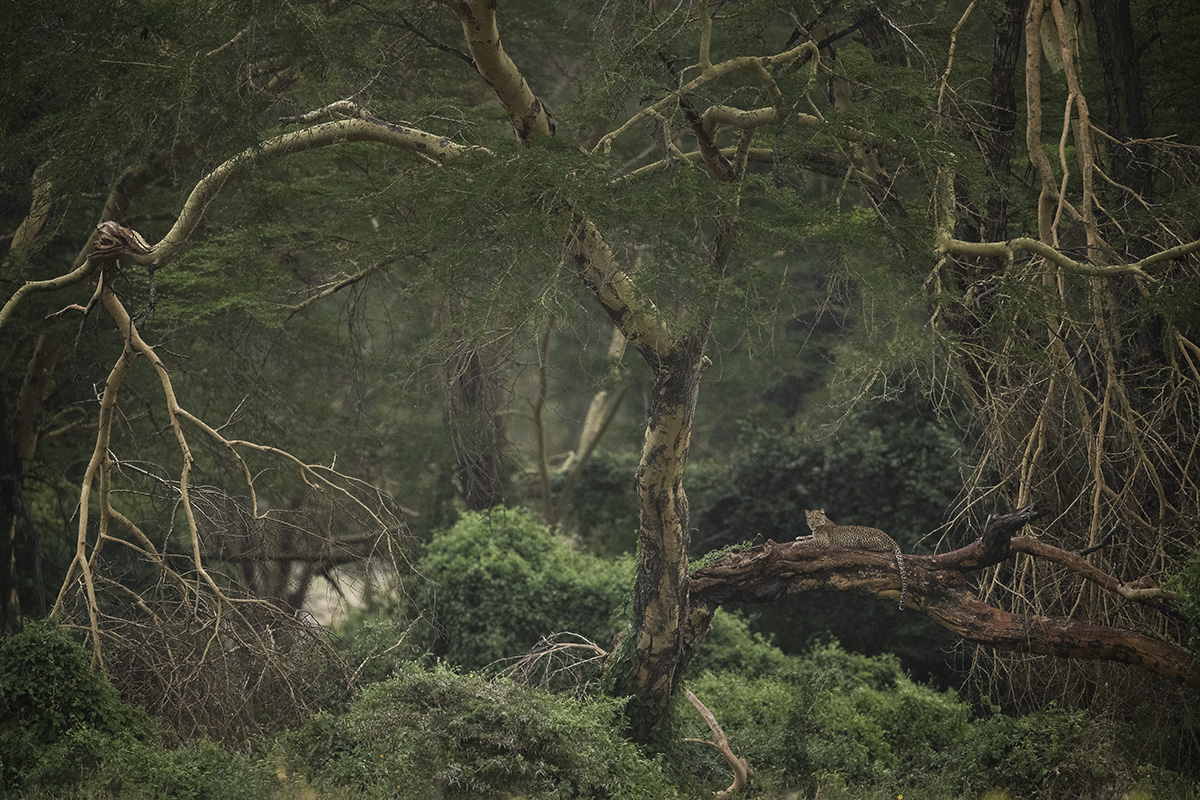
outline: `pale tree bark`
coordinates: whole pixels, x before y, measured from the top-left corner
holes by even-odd
[[[701,321],[686,333],[673,332],[662,314],[615,261],[610,246],[593,223],[567,209],[561,215],[568,255],[578,275],[627,341],[645,360],[654,374],[641,459],[635,477],[639,508],[638,555],[633,598],[633,627],[628,644],[632,651],[627,673],[615,679],[637,698],[633,715],[635,735],[645,737],[676,688],[683,663],[684,627],[688,593],[688,505],[683,483],[711,313],[699,315]],[[505,108],[518,138],[524,140],[554,132],[544,105],[530,90],[519,69],[504,52],[495,20],[495,4],[476,2],[447,3],[463,24],[469,51],[478,70]],[[713,253],[716,271],[723,270],[729,255],[729,232],[722,229]],[[757,59],[736,65],[765,77],[765,70]],[[709,64],[709,73],[733,72],[731,66]]]
[[[208,490],[192,487],[195,464],[191,440],[197,436],[216,445],[242,474],[253,520],[268,520],[272,513],[259,508],[253,475],[244,455],[253,452],[287,465],[302,482],[334,504],[340,519],[362,524],[372,538],[365,547],[402,569],[402,520],[395,516],[396,508],[378,489],[324,465],[304,463],[291,454],[270,446],[229,438],[191,412],[179,400],[168,368],[154,347],[144,340],[116,290],[118,260],[164,269],[184,247],[209,204],[229,180],[257,161],[286,156],[344,141],[370,141],[410,152],[436,165],[482,148],[466,148],[425,132],[367,117],[316,123],[301,130],[274,136],[222,163],[196,183],[170,231],[154,245],[112,218],[122,216],[133,194],[162,170],[166,162],[126,174],[110,196],[99,224],[70,271],[56,277],[22,283],[0,309],[0,331],[29,296],[72,286],[98,275],[97,287],[86,306],[71,305],[61,312],[103,310],[125,345],[102,388],[95,444],[80,484],[74,552],[50,614],[53,618],[81,622],[97,662],[104,663],[106,641],[122,641],[121,627],[130,620],[113,603],[116,598],[147,623],[139,629],[163,648],[165,653],[144,652],[146,674],[163,683],[163,704],[189,690],[172,677],[190,670],[223,670],[217,640],[236,641],[262,663],[264,671],[286,686],[294,686],[291,666],[279,654],[269,629],[273,626],[297,626],[292,614],[260,598],[243,596],[214,578],[201,534],[199,496]],[[187,553],[177,553],[165,543],[153,541],[141,526],[121,512],[116,502],[112,434],[125,381],[137,362],[148,363],[162,386],[162,407],[179,450],[179,473],[172,486],[183,521]],[[160,594],[173,592],[179,607],[161,615],[163,599],[141,595],[107,572],[103,550],[124,549],[161,573]],[[250,710],[217,705],[204,716],[203,726],[222,726]],[[187,640],[196,630],[207,630],[202,641]],[[294,627],[295,641],[310,635]],[[161,655],[167,666],[151,663]]]

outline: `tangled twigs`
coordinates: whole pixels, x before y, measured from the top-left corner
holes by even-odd
[[[114,289],[118,256],[143,255],[149,248],[136,232],[110,221],[101,225],[92,261],[99,267],[98,303],[112,320],[125,343],[101,394],[96,443],[81,482],[76,548],[51,614],[70,626],[84,617],[95,659],[108,668],[114,680],[166,717],[180,707],[210,709],[175,721],[181,729],[234,738],[259,725],[258,716],[296,713],[313,704],[304,696],[313,690],[296,670],[316,664],[321,672],[336,667],[340,662],[289,606],[290,599],[244,593],[229,577],[212,570],[213,553],[201,539],[227,537],[227,518],[212,514],[209,496],[230,497],[215,487],[193,485],[198,463],[188,436],[198,432],[233,460],[251,499],[250,522],[262,526],[269,522],[294,534],[308,533],[306,526],[277,519],[281,511],[260,513],[252,472],[240,450],[262,453],[289,463],[310,492],[327,498],[328,517],[320,548],[301,581],[339,561],[333,551],[333,508],[343,525],[348,520],[362,524],[368,534],[354,539],[400,568],[392,538],[404,527],[392,510],[396,506],[378,489],[328,467],[308,464],[282,449],[226,437],[181,405],[165,363],[142,335]],[[183,553],[175,545],[174,526],[169,524],[163,541],[157,544],[135,521],[114,506],[114,482],[124,474],[114,453],[113,432],[121,389],[139,355],[149,362],[160,382],[163,408],[180,457],[178,474],[172,479],[155,477],[175,494],[174,510],[185,520]],[[281,692],[279,707],[264,710],[246,704],[245,691]],[[115,577],[108,565],[121,553],[133,553],[136,567]],[[346,688],[353,678],[345,669],[334,685]],[[312,556],[293,547],[287,558]],[[202,522],[210,523],[213,533],[202,536]],[[117,552],[100,557],[106,545]],[[225,548],[217,547],[214,558],[221,559]],[[114,647],[117,665],[106,655]],[[296,647],[305,652],[297,662]]]
[[[501,674],[514,680],[531,685],[551,686],[555,681],[565,677],[571,686],[581,686],[587,683],[590,677],[598,676],[604,662],[610,656],[609,652],[579,634],[564,632],[543,637],[528,653],[515,659]]]

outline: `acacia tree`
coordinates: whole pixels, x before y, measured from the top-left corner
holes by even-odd
[[[56,153],[28,159],[32,202],[15,233],[8,270],[16,287],[0,313],[0,336],[38,299],[89,281],[96,289],[82,311],[103,310],[122,345],[100,399],[96,442],[82,477],[76,543],[56,611],[78,590],[99,658],[105,611],[95,595],[102,547],[129,546],[190,596],[205,593],[219,609],[238,605],[209,570],[191,477],[195,436],[213,443],[255,493],[248,453],[274,454],[381,532],[393,529],[378,501],[344,472],[301,461],[269,445],[227,436],[180,401],[166,359],[140,333],[118,290],[122,262],[146,290],[179,274],[253,258],[244,242],[286,231],[293,251],[300,217],[338,230],[308,242],[279,279],[309,286],[289,315],[390,272],[403,276],[405,311],[429,301],[450,308],[445,390],[483,434],[457,444],[461,476],[478,466],[480,498],[494,499],[504,437],[497,413],[501,357],[515,331],[569,310],[582,291],[650,370],[644,441],[635,477],[640,521],[632,623],[608,669],[609,690],[633,696],[633,731],[644,738],[660,718],[715,607],[730,599],[766,600],[823,585],[893,597],[900,585],[889,556],[771,543],[691,571],[685,470],[714,327],[724,310],[747,323],[812,287],[791,277],[793,263],[819,270],[861,307],[870,352],[855,378],[866,393],[879,375],[912,370],[969,399],[985,434],[977,489],[964,492],[964,512],[1039,504],[1048,513],[1037,538],[1012,534],[1039,519],[1029,509],[1002,518],[973,546],[910,560],[909,604],[970,640],[1037,653],[1128,663],[1195,686],[1200,675],[1173,640],[1181,631],[1168,594],[1130,581],[1171,571],[1197,542],[1198,490],[1188,456],[1196,435],[1195,257],[1194,220],[1151,206],[1146,161],[1175,158],[1175,193],[1190,186],[1191,148],[1171,139],[1153,140],[1132,109],[1144,103],[1126,6],[1096,4],[1096,34],[1114,44],[1098,67],[1111,109],[1108,132],[1091,117],[1077,16],[1055,1],[927,13],[919,38],[900,11],[874,5],[802,10],[768,4],[623,5],[550,10],[535,21],[491,2],[331,4],[328,18],[282,6],[274,18],[225,19],[186,48],[216,98],[240,86],[254,95],[232,135],[210,121],[158,131],[165,144],[114,184],[98,235],[84,244],[73,270],[31,278],[41,228],[63,196],[48,178]],[[186,577],[156,555],[161,546],[115,504],[112,438],[120,388],[137,357],[151,364],[178,453],[173,480],[191,554]],[[184,192],[164,225],[124,225],[133,190],[159,185]],[[272,197],[265,225],[248,232],[250,215],[221,223],[233,180]],[[1105,533],[1115,519],[1131,532],[1116,558],[1094,563]],[[184,46],[176,30],[144,33],[164,59]],[[341,186],[342,209],[305,200],[331,181]],[[1042,108],[1060,102],[1063,125],[1049,133]],[[997,566],[982,595],[973,591],[971,573]],[[320,32],[302,46],[281,44],[299,28]],[[253,115],[269,116],[288,130],[264,133]],[[1034,559],[1060,564],[1049,585]],[[553,18],[570,34],[548,43]],[[1020,180],[1013,163],[1027,164],[1033,187]],[[1026,82],[1022,109],[1013,88],[1018,75]]]

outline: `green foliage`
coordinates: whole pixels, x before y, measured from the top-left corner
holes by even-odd
[[[699,675],[705,672],[726,672],[749,676],[772,674],[786,667],[792,660],[760,634],[753,632],[747,620],[741,615],[718,609],[713,619],[711,631],[699,643],[687,668],[689,675]]]
[[[1101,725],[1090,722],[1084,712],[1051,710],[1034,715],[1011,717],[996,714],[976,724],[973,745],[976,763],[983,777],[993,784],[1001,784],[1023,796],[1095,785],[1111,772],[1120,750]]]
[[[521,655],[549,633],[569,631],[606,645],[620,627],[613,619],[632,583],[632,559],[606,561],[576,550],[535,521],[527,510],[499,508],[484,514],[466,514],[451,530],[435,535],[418,567],[434,586],[434,607],[440,635],[434,651],[454,664],[469,668],[480,668],[503,658]]]
[[[113,687],[91,664],[91,656],[64,630],[47,623],[31,622],[22,631],[0,642],[0,760],[0,787],[19,785],[20,776],[38,762],[44,750],[76,731],[87,731],[99,737],[130,737],[148,731],[149,724],[143,715],[123,702]]]
[[[849,691],[864,688],[873,691],[886,691],[907,679],[896,656],[892,654],[869,656],[846,651],[835,641],[827,641],[813,647],[807,655],[807,661],[819,671],[823,684],[837,689]]]
[[[611,554],[634,551],[638,524],[637,500],[633,478],[640,456],[637,451],[617,452],[597,450],[584,466],[570,497],[570,524],[584,545],[597,553]]]
[[[405,618],[402,604],[390,604],[388,608],[352,612],[336,631],[344,659],[355,672],[358,686],[386,679],[401,665],[417,659],[424,654],[424,646],[428,640],[428,626],[421,620],[409,620]]]
[[[319,715],[306,727],[280,740],[288,762],[320,788],[353,791],[355,796],[481,798],[521,796],[555,798],[588,797],[656,799],[677,796],[655,765],[619,736],[619,701],[583,701],[472,674],[459,674],[443,666],[428,670],[409,664],[388,681],[369,687],[343,716]]]
[[[184,798],[190,800],[266,800],[280,797],[445,798],[629,798],[633,800],[702,796],[728,783],[728,768],[713,748],[684,738],[712,739],[712,734],[691,704],[678,695],[656,741],[664,756],[651,760],[625,739],[624,698],[591,699],[555,694],[506,681],[398,660],[389,679],[369,685],[342,713],[321,712],[302,727],[253,744],[246,755],[207,741],[167,746],[90,668],[88,655],[60,630],[35,625],[0,653],[5,702],[37,696],[41,715],[11,713],[18,705],[5,705],[0,722],[4,781],[0,794],[36,798]],[[753,632],[738,615],[718,613],[712,634],[699,648],[685,683],[715,715],[734,748],[756,770],[750,797],[779,798],[799,790],[809,796],[853,798],[911,797],[948,798],[978,797],[983,790],[1003,790],[1013,797],[1114,797],[1127,790],[1131,797],[1190,798],[1196,778],[1130,758],[1130,733],[1077,712],[1053,711],[1012,718],[990,709],[978,717],[954,692],[939,692],[909,680],[894,657],[869,657],[849,652],[833,642],[818,645],[802,656],[787,656]],[[39,688],[28,666],[45,661],[63,679]],[[12,734],[23,724],[42,734],[22,749]],[[361,636],[388,639],[397,631],[366,627]]]
[[[109,798],[135,800],[154,798],[189,800],[266,800],[277,785],[267,764],[230,751],[213,742],[199,741],[180,748],[170,748],[135,740],[130,737],[102,733],[90,727],[76,729],[47,749],[27,776],[27,796]]]
[[[1197,552],[1185,565],[1183,569],[1166,582],[1166,588],[1179,593],[1182,597],[1178,606],[1188,620],[1189,632],[1187,647],[1196,658],[1200,659],[1200,552]]]
[[[755,769],[755,787],[767,798],[802,790],[811,796],[856,798],[903,797],[938,798],[975,797],[984,789],[1001,788],[1016,797],[1109,797],[1114,787],[1155,787],[1162,797],[1188,797],[1197,775],[1182,775],[1152,764],[1139,764],[1127,743],[1132,733],[1076,712],[1052,711],[1013,718],[991,709],[979,716],[953,691],[938,691],[910,680],[892,656],[869,657],[849,652],[834,642],[817,645],[802,656],[767,655],[770,645],[751,637],[744,623],[728,615],[714,626],[718,654],[738,642],[758,654],[740,663],[730,657],[695,661],[704,671],[691,671],[685,682],[717,718],[733,746]],[[713,786],[728,780],[727,767],[704,746],[684,743],[667,745],[676,779],[698,791],[697,778]],[[669,737],[713,738],[689,703],[677,699],[671,712]]]

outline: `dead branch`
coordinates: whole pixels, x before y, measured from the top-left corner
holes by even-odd
[[[565,678],[570,685],[577,687],[584,686],[598,675],[610,653],[585,637],[571,632],[562,632],[544,636],[526,655],[504,660],[513,662],[501,672],[503,676],[525,684],[549,687],[558,679]]]
[[[299,479],[328,504],[325,535],[316,536],[321,565],[328,566],[341,556],[333,552],[332,507],[340,507],[339,519],[363,525],[370,550],[388,556],[397,569],[403,557],[392,541],[404,525],[391,511],[396,506],[378,489],[326,466],[309,464],[278,448],[230,438],[182,407],[169,372],[154,347],[144,340],[116,292],[117,257],[145,255],[150,249],[137,233],[110,220],[101,224],[91,259],[102,273],[96,295],[125,343],[101,395],[96,441],[81,484],[76,547],[51,615],[70,626],[82,619],[96,659],[107,667],[116,682],[184,730],[236,739],[259,724],[258,713],[245,703],[245,692],[279,692],[267,714],[300,713],[313,705],[303,696],[312,690],[297,672],[297,664],[325,662],[323,669],[342,670],[346,687],[352,678],[336,656],[296,617],[285,592],[275,592],[278,602],[246,594],[212,568],[202,534],[202,522],[219,531],[225,527],[210,513],[208,495],[227,496],[214,487],[193,485],[196,460],[190,440],[197,432],[229,457],[240,472],[250,499],[250,520],[290,527],[273,512],[259,513],[254,478],[243,451],[262,453],[291,465]],[[158,544],[114,505],[114,477],[120,464],[112,449],[112,429],[118,413],[118,394],[139,357],[145,358],[159,379],[168,426],[178,447],[180,468],[173,480],[161,480],[175,493],[174,506],[184,517],[183,551],[174,546],[173,525]],[[131,588],[109,570],[112,556],[124,552],[162,576],[151,594]],[[315,565],[301,570],[301,586],[313,576]],[[189,719],[175,718],[173,709],[188,709]],[[298,647],[309,653],[297,662],[291,655]]]
[[[696,696],[690,689],[684,689],[685,696],[703,717],[716,738],[715,743],[702,739],[688,738],[684,740],[708,744],[716,748],[726,760],[733,773],[733,782],[727,789],[713,792],[715,800],[725,800],[733,795],[733,793],[747,786],[752,772],[746,760],[734,754],[723,730],[711,712]]]

